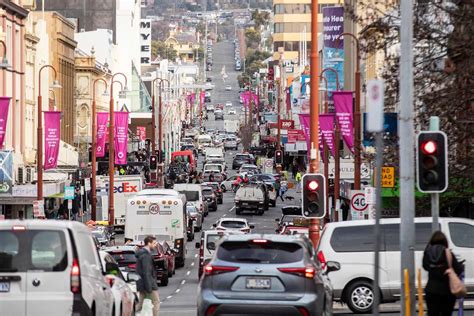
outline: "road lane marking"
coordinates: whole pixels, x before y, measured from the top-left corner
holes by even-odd
[[[187,274],[188,277],[190,275],[191,271],[187,271],[186,275]]]
[[[228,210],[228,212],[232,212],[235,208],[235,206],[232,207],[232,208]]]
[[[192,261],[191,266],[194,266],[195,264],[195,262],[193,262]]]
[[[166,299],[171,299],[172,298],[171,294],[170,296],[167,296]]]
[[[180,289],[176,289],[175,293],[179,293],[180,291]]]
[[[184,285],[186,282],[186,280],[182,280],[181,285]]]
[[[198,256],[198,254],[195,254],[195,258],[199,257]]]

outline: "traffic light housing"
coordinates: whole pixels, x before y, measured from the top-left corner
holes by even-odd
[[[283,164],[283,151],[281,150],[276,150],[275,153],[275,163],[280,165]]]
[[[306,174],[301,178],[302,184],[302,216],[309,218],[317,218],[321,219],[325,217],[326,213],[326,181],[324,175],[320,174]]]
[[[149,163],[150,167],[150,170],[156,170],[157,168],[157,166],[158,160],[156,155],[152,155],[151,154]]]
[[[416,169],[417,177],[417,186],[419,191],[426,193],[442,193],[448,188],[448,174],[447,141],[447,137],[445,133],[440,131],[423,131],[418,134],[417,139]]]

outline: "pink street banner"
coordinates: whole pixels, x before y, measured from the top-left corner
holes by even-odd
[[[115,155],[115,164],[120,165],[127,165],[127,155],[128,133],[128,112],[115,112],[115,131],[114,135]]]
[[[136,134],[139,138],[141,141],[145,141],[146,137],[146,127],[142,126],[137,126],[136,129]]]
[[[57,168],[58,157],[59,153],[60,141],[60,126],[61,112],[57,111],[44,111],[44,124],[45,128],[44,133],[44,170],[54,169]]]
[[[259,105],[259,95],[255,93],[252,93],[252,96],[254,107],[258,107]]]
[[[307,145],[307,147],[308,155],[309,155],[311,147],[310,144],[310,115],[308,114],[299,114],[299,118],[302,129],[304,133]]]
[[[343,140],[349,148],[352,153],[354,153],[354,145],[353,122],[353,93],[350,91],[333,91],[333,97],[336,115],[337,121],[340,127],[341,132]]]
[[[0,97],[0,148],[2,148],[5,139],[7,122],[8,120],[8,116],[10,100],[12,98],[8,97]]]
[[[204,104],[205,102],[205,93],[206,92],[202,91],[200,93],[200,104]]]
[[[97,129],[96,150],[96,157],[104,157],[105,155],[105,146],[108,129],[108,112],[98,112],[97,115]]]
[[[319,122],[320,132],[322,136],[324,142],[328,147],[333,157],[335,157],[334,134],[334,114],[320,114],[319,117]]]
[[[242,92],[240,95],[242,99],[244,107],[249,107],[250,100],[251,94],[250,96],[250,91],[244,91],[246,92]]]

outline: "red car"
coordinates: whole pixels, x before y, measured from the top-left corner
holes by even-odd
[[[224,108],[224,104],[220,103],[216,105],[215,108],[218,109],[223,110]]]
[[[168,264],[168,276],[170,277],[175,274],[175,256],[177,251],[170,246],[167,241],[158,241],[158,246],[162,248],[163,252],[164,255],[167,260]]]

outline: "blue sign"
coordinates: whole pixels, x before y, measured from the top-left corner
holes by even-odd
[[[75,187],[73,186],[66,186],[65,189],[64,199],[67,200],[74,200],[75,194]]]
[[[336,46],[336,40],[344,31],[344,7],[327,7],[323,9],[323,36],[324,40],[323,55],[323,69],[332,68],[336,70],[338,74],[339,87],[342,89],[344,85],[344,41],[341,36]],[[334,112],[334,105],[331,92],[337,90],[336,74],[332,71],[325,71],[323,76],[327,79],[329,102],[329,111]]]
[[[397,141],[398,131],[398,113],[384,113],[384,122],[383,129],[384,137],[386,142],[390,143],[390,141],[395,142]],[[375,146],[375,134],[367,131],[366,127],[367,117],[367,113],[363,113],[363,145],[367,147],[368,146]]]
[[[13,178],[13,158],[12,151],[0,151],[0,194],[12,194]]]

